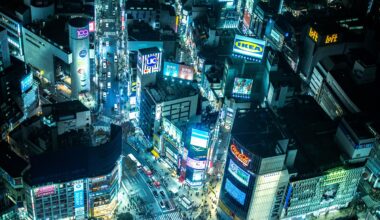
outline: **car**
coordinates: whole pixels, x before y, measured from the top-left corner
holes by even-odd
[[[157,191],[153,190],[152,192],[155,198],[158,198],[158,195]]]
[[[106,40],[106,46],[108,47],[110,45],[108,40],[107,42]],[[107,22],[107,24],[108,24],[108,23]]]
[[[160,188],[160,182],[158,181],[154,181],[153,184],[156,188]]]
[[[116,54],[114,57],[114,62],[117,62],[118,58]]]
[[[151,181],[149,181],[147,182],[147,183],[150,189],[151,187],[152,189],[153,185]]]
[[[103,62],[103,68],[106,69],[107,67],[107,66],[106,62]]]
[[[111,87],[111,82],[107,82],[107,88],[110,89]]]
[[[160,191],[160,195],[161,193],[162,198],[165,198],[165,193],[162,191]]]
[[[161,208],[164,209],[165,209],[165,205],[164,201],[160,201],[159,203]]]
[[[111,72],[109,70],[107,73],[107,77],[110,78],[111,76]]]
[[[107,93],[105,92],[103,92],[103,99],[106,99],[107,95]]]
[[[118,106],[115,102],[114,106],[114,110],[117,111],[118,110]]]
[[[165,201],[165,205],[167,209],[170,209],[170,205],[168,201],[166,199]]]

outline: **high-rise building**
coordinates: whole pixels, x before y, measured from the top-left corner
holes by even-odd
[[[221,186],[218,207],[218,211],[224,219],[278,219],[282,208],[282,204],[289,177],[287,169],[285,167],[285,161],[287,150],[289,140],[281,130],[277,123],[274,114],[268,109],[257,109],[244,114],[242,113],[237,113],[231,132],[231,140],[228,150],[223,180]]]
[[[3,28],[0,25],[0,71],[1,71],[10,65],[10,56],[9,52],[8,39],[7,30]]]
[[[187,121],[196,115],[198,103],[198,96],[197,90],[193,85],[184,83],[174,82],[160,78],[158,78],[155,85],[146,86],[141,92],[140,115],[139,120],[140,126],[147,138],[151,139],[154,133],[156,133],[159,129],[162,117],[165,117],[173,122],[180,121]]]
[[[356,197],[356,192],[364,170],[365,153],[371,149],[365,147],[362,149],[352,147],[351,143],[347,144],[348,137],[342,135],[341,127],[347,125],[344,123],[338,127],[338,123],[329,118],[326,114],[310,96],[300,96],[283,108],[278,110],[279,117],[286,125],[287,132],[292,139],[297,153],[293,157],[293,163],[287,164],[290,177],[283,208],[281,218],[286,219],[292,219],[313,217],[318,218],[331,211],[347,207],[352,200]],[[355,155],[353,159],[348,157],[348,152]],[[347,135],[352,132],[352,129],[345,131]],[[368,139],[363,139],[363,143],[368,143]],[[362,153],[364,158],[356,155]],[[350,136],[355,143],[354,136]],[[361,129],[363,133],[365,129]]]

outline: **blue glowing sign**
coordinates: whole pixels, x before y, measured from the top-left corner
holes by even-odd
[[[84,49],[80,51],[79,54],[80,57],[83,58],[87,55],[87,51]]]
[[[84,207],[84,197],[83,186],[83,182],[78,183],[74,184],[74,207],[76,208],[80,208]]]
[[[203,131],[196,129],[192,129],[192,131],[190,143],[191,145],[204,148],[207,148],[209,136],[209,133],[205,131]]]
[[[225,187],[226,192],[234,199],[239,203],[242,205],[244,205],[246,194],[238,188],[227,178],[226,180]]]
[[[164,62],[164,66],[163,73],[164,76],[174,77],[178,77],[179,75],[179,64],[168,62]]]
[[[145,64],[149,67],[152,67],[156,65],[158,61],[157,57],[153,55],[151,57],[150,55],[147,59],[147,63]]]
[[[30,73],[22,79],[21,84],[21,92],[23,93],[29,89],[29,87],[30,89],[33,83],[33,75]]]

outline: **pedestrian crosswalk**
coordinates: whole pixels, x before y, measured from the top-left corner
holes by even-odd
[[[183,218],[181,217],[179,212],[178,211],[176,212],[166,213],[161,215],[154,218],[154,220],[182,220]]]

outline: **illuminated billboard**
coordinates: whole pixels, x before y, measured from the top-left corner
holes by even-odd
[[[28,90],[28,89],[32,87],[33,81],[33,76],[30,72],[28,75],[24,77],[21,81],[21,93],[23,93]]]
[[[164,62],[164,66],[163,73],[164,76],[174,77],[178,77],[179,75],[179,64],[168,62]]]
[[[239,35],[235,35],[235,38],[233,46],[233,55],[236,57],[254,61],[259,61],[263,58],[264,54],[265,45],[265,41],[258,39],[253,38]]]
[[[172,123],[166,118],[163,118],[162,120],[163,124],[163,128],[166,134],[167,134],[172,138],[178,143],[181,143],[182,135],[182,131],[179,129]]]
[[[233,184],[232,183],[228,178],[226,178],[225,189],[228,194],[239,203],[244,206],[246,194]]]
[[[89,24],[89,32],[95,32],[95,21],[90,21]]]
[[[161,71],[161,57],[162,57],[161,53],[153,53],[151,54],[147,54],[143,55],[139,54],[138,61],[139,64],[138,65],[139,69],[143,75],[147,74],[156,73]]]
[[[231,160],[230,161],[229,165],[228,170],[238,181],[242,183],[246,186],[248,186],[250,177],[249,173],[246,172],[242,169],[235,163]]]
[[[206,160],[202,161],[191,159],[193,158],[188,157],[187,160],[186,164],[187,166],[188,167],[196,169],[200,169],[204,170],[206,167],[207,162]]]
[[[79,28],[81,29],[77,29],[76,31],[77,37],[76,35],[77,39],[81,39],[86,38],[89,36],[89,30],[86,28]]]
[[[194,76],[194,70],[191,66],[183,65],[175,63],[169,62],[164,62],[163,75],[165,76],[178,78],[186,80],[193,80]]]
[[[253,82],[253,79],[249,79],[241,78],[236,77],[234,81],[233,91],[232,92],[233,96],[247,96],[249,97],[250,93],[251,94]]]
[[[238,160],[245,166],[248,166],[251,160],[249,156],[246,154],[234,144],[231,144],[230,148],[231,152],[235,157]]]
[[[41,197],[50,195],[55,194],[55,185],[48,185],[50,186],[46,186],[40,187],[34,190],[36,198],[37,197]]]
[[[192,131],[190,143],[191,145],[204,148],[207,148],[208,143],[209,133],[205,131],[203,131],[196,129],[193,128]]]
[[[78,181],[74,183],[74,200],[75,216],[80,216],[84,215],[84,196],[83,185],[83,181]]]
[[[246,10],[245,9],[243,20],[243,24],[248,28],[250,27],[251,17],[250,13]]]

